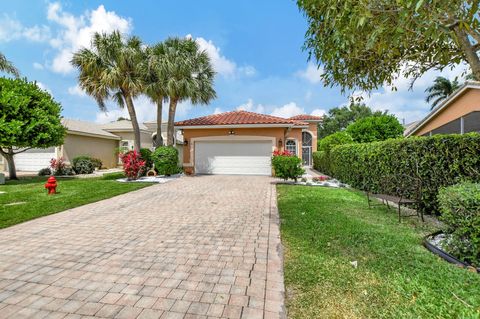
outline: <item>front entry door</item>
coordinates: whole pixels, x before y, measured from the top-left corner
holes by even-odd
[[[303,165],[306,166],[311,166],[311,147],[309,146],[303,146],[302,149],[302,157]]]

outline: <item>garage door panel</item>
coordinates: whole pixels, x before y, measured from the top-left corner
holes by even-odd
[[[231,174],[254,175],[271,175],[271,157],[272,143],[269,141],[250,141],[232,142],[216,141],[214,142],[197,142],[195,146],[195,169],[198,174]]]
[[[23,152],[25,153],[15,154],[14,158],[16,169],[19,171],[32,171],[36,172],[45,167],[49,167],[51,159],[56,157],[54,152],[52,153],[38,152]]]

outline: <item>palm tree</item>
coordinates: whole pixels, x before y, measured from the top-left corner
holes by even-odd
[[[144,49],[142,51],[142,41],[137,37],[131,37],[126,39],[117,31],[110,34],[100,33],[94,33],[92,44],[92,49],[83,48],[74,54],[71,62],[80,72],[78,80],[81,88],[96,100],[101,110],[106,110],[106,101],[110,99],[114,100],[120,108],[128,107],[127,108],[134,132],[134,150],[140,151],[140,131],[136,115],[133,99],[143,92],[143,78],[141,74],[141,66],[145,59]]]
[[[165,62],[165,69],[167,73],[166,91],[169,98],[169,107],[167,133],[167,145],[174,145],[174,123],[176,108],[179,102],[189,100],[194,104],[207,104],[216,97],[216,93],[213,87],[213,81],[215,74],[209,57],[205,51],[201,51],[197,43],[191,39],[185,38],[169,38],[164,42],[165,50],[164,56]]]
[[[14,75],[15,77],[19,77],[19,73],[18,69],[14,66],[12,62],[8,61],[6,57],[1,53],[0,54],[0,70],[1,72],[5,72]]]
[[[162,123],[163,101],[167,99],[166,85],[167,83],[167,73],[165,67],[165,61],[164,57],[165,53],[165,47],[163,43],[159,43],[146,49],[146,60],[144,64],[144,69],[143,73],[145,77],[144,90],[145,95],[147,95],[152,102],[157,105],[157,126],[155,144],[158,147],[163,145],[162,130]]]
[[[444,100],[449,96],[456,90],[458,89],[460,85],[456,79],[452,81],[444,77],[439,76],[434,80],[434,84],[430,87],[424,91],[428,94],[426,98],[426,102],[429,103],[433,100],[431,105],[431,109],[435,108],[440,102]]]

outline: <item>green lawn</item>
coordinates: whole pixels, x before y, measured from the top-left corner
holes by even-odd
[[[64,210],[111,197],[151,185],[147,183],[119,183],[112,179],[120,177],[117,173],[116,175],[109,175],[102,178],[58,178],[57,194],[48,196],[44,185],[47,177],[38,177],[24,178],[17,181],[7,181],[7,185],[0,185],[0,194],[0,228],[4,228],[16,224],[39,217],[59,212]]]
[[[480,275],[459,268],[440,259],[429,252],[421,245],[422,237],[433,228],[404,218],[400,225],[394,212],[381,206],[369,210],[364,194],[344,189],[278,185],[278,202],[280,213],[282,242],[285,247],[285,280],[287,291],[288,318],[480,318]],[[356,269],[350,264],[354,261],[359,262]]]

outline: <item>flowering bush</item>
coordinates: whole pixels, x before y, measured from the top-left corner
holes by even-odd
[[[312,181],[315,182],[321,182],[325,181],[329,179],[329,177],[324,175],[320,175],[322,176],[314,177],[313,176]]]
[[[283,178],[284,180],[291,179],[297,180],[304,172],[301,159],[291,153],[287,151],[274,151],[272,158],[272,165],[274,169],[276,178],[277,177]]]
[[[123,169],[125,174],[129,180],[134,180],[138,178],[143,170],[145,166],[145,160],[142,160],[140,154],[136,151],[130,151],[119,155],[121,160],[123,164]]]
[[[58,175],[56,176],[63,175],[67,175],[66,170],[66,165],[63,157],[61,157],[57,159],[56,158],[52,158],[50,161],[50,168],[54,175]]]

